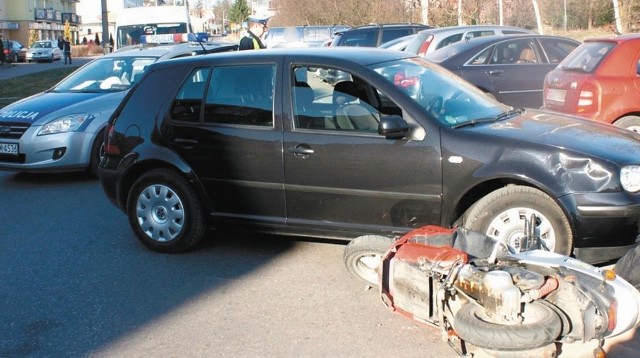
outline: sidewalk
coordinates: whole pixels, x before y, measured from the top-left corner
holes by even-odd
[[[17,77],[39,72],[63,67],[65,66],[62,61],[55,61],[52,63],[41,63],[35,62],[29,63],[25,62],[21,63],[5,63],[0,66],[0,80]],[[77,68],[96,58],[96,56],[92,56],[90,57],[85,57],[73,58],[71,67]]]

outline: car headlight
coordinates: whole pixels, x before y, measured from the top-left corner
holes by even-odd
[[[81,114],[71,114],[51,121],[47,123],[42,127],[38,133],[38,135],[45,135],[61,133],[76,131],[80,127],[91,118],[91,115],[86,113]]]
[[[627,191],[634,193],[640,191],[640,166],[636,165],[632,165],[630,166],[626,166],[621,169],[620,178],[622,187]]]

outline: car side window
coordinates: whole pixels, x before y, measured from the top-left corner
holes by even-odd
[[[539,40],[542,47],[550,63],[559,63],[570,53],[578,46],[578,44],[568,41],[560,39],[555,39],[541,38]]]
[[[171,112],[172,119],[181,121],[194,122],[199,122],[200,114],[206,86],[206,82],[210,71],[209,67],[202,69],[197,69],[192,72],[181,88],[172,105]]]
[[[377,29],[362,29],[360,30],[348,31],[343,34],[344,39],[342,43],[346,46],[352,46],[373,47],[376,45],[377,39]]]
[[[273,101],[275,70],[275,65],[244,65],[242,66],[232,66],[213,68],[206,96],[204,115],[205,123],[241,125],[273,126]]]
[[[505,41],[496,44],[491,58],[488,64],[505,64],[540,63],[539,55],[534,44],[531,40],[521,39],[523,40]]]
[[[478,37],[489,36],[495,35],[495,31],[491,30],[481,30],[479,31],[469,31],[465,36],[465,41]]]
[[[377,133],[381,115],[400,112],[398,108],[396,112],[391,108],[383,109],[386,113],[381,112],[382,104],[380,97],[380,92],[356,76],[345,71],[332,68],[325,68],[315,69],[315,75],[301,76],[301,73],[311,73],[307,67],[301,66],[294,69],[292,80],[294,84],[292,95],[294,122],[294,128],[327,131],[334,131],[354,133]]]
[[[459,33],[449,36],[444,39],[437,45],[436,49],[438,49],[447,46],[447,45],[461,41],[462,39],[463,34],[462,33]]]
[[[392,29],[384,29],[383,27],[382,32],[382,36],[381,43],[384,43],[394,39],[413,34],[413,29],[409,28]]]

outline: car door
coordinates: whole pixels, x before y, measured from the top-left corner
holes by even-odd
[[[275,120],[278,111],[274,111],[274,104],[276,63],[258,63],[198,68],[193,71],[182,86],[171,107],[170,115],[175,123],[173,136],[178,152],[190,165],[201,181],[209,196],[215,217],[222,220],[245,221],[253,223],[282,225],[285,221],[282,152],[282,132],[280,122]]]
[[[387,98],[386,104],[381,101],[384,95],[352,72],[340,69],[345,74],[344,79],[333,87],[313,75],[301,76],[306,70],[304,65],[292,66],[297,72],[285,80],[285,108],[289,107],[284,133],[284,148],[285,190],[288,226],[311,230],[323,230],[327,232],[398,232],[427,223],[440,223],[442,179],[439,147],[439,132],[433,129],[423,140],[391,140],[377,134],[377,122],[381,116],[393,114],[404,115],[399,107],[393,104],[393,97]]]

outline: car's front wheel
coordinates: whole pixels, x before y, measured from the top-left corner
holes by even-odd
[[[140,241],[151,250],[168,253],[178,253],[188,251],[201,241],[206,232],[205,220],[199,199],[187,180],[173,170],[162,168],[148,171],[135,181],[129,192],[127,203],[127,213],[131,227]]]
[[[514,185],[509,185],[493,192],[480,199],[465,215],[464,222],[465,227],[495,238],[519,250],[520,245],[525,233],[525,220],[530,219],[534,213],[536,220],[534,229],[536,235],[540,238],[545,249],[561,254],[567,255],[571,253],[573,239],[572,232],[568,219],[557,203],[549,196],[540,190],[530,187]]]

